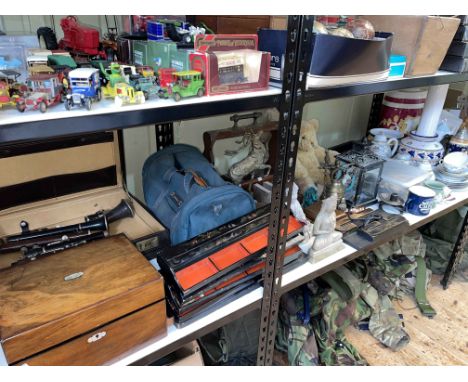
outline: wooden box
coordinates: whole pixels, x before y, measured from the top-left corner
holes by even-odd
[[[394,34],[392,48],[392,53],[405,56],[407,61],[405,75],[409,76],[430,75],[435,73],[439,68],[456,33],[460,20],[454,17],[422,16],[369,16],[367,15],[362,17],[368,19],[373,25],[376,31],[392,32]]]
[[[0,338],[4,352],[9,364],[50,365],[100,365],[118,357],[148,340],[166,334],[166,323],[163,280],[154,268],[124,235],[120,234],[21,265],[14,266],[0,271]]]
[[[84,222],[85,217],[98,211],[112,209],[123,199],[131,200],[135,217],[120,220],[109,225],[110,237],[30,262],[24,265],[10,267],[11,263],[22,257],[21,253],[0,254],[0,340],[8,363],[49,364],[105,364],[120,357],[145,341],[165,334],[166,320],[163,281],[159,274],[129,240],[137,241],[165,229],[137,200],[127,193],[123,185],[117,133],[105,132],[68,138],[52,139],[44,143],[26,143],[0,147],[0,168],[7,169],[0,178],[0,237],[20,233],[19,223],[23,220],[28,221],[30,229],[61,226]],[[75,272],[84,272],[82,279],[64,284],[64,277]],[[11,285],[18,282],[22,287],[18,290],[12,289]],[[108,333],[105,337],[94,342],[92,338],[102,336],[102,332]],[[32,344],[28,336],[36,339],[40,344]],[[151,242],[156,245],[157,237]],[[41,300],[45,305],[37,304]]]

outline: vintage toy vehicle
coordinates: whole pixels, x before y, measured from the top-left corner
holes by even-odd
[[[114,101],[116,105],[121,106],[125,104],[141,104],[145,102],[145,97],[142,91],[137,91],[131,86],[125,83],[119,83],[115,85],[115,96]]]
[[[174,81],[174,76],[173,76],[176,71],[176,69],[172,68],[162,68],[158,70],[158,76],[159,84],[162,90],[167,89]]]
[[[100,48],[100,40],[99,31],[94,28],[80,24],[75,16],[68,16],[60,21],[60,24],[64,34],[64,38],[59,41],[59,48],[67,50],[77,59],[81,56],[81,57],[86,59],[98,56],[103,59],[106,59],[106,52]]]
[[[20,96],[25,93],[28,89],[27,85],[23,83],[20,83],[16,80],[22,75],[14,70],[0,70],[0,84],[4,83],[4,86],[8,88],[9,95],[12,97],[15,95]]]
[[[135,90],[143,92],[145,99],[149,99],[151,96],[155,96],[159,94],[160,87],[157,84],[157,79],[153,76],[144,77],[138,74],[130,76],[130,84]]]
[[[48,60],[47,55],[43,55],[35,54],[36,55],[31,55],[26,58],[27,66],[27,68],[29,75],[33,75],[43,73],[50,74],[54,73],[54,70],[50,67],[48,65]]]
[[[10,88],[8,84],[6,82],[0,81],[0,108],[4,107],[5,106],[15,106],[16,102],[19,97],[18,95],[10,95]]]
[[[104,67],[103,63],[99,61],[99,66],[101,73],[101,81],[106,85],[101,88],[102,94],[105,98],[115,98],[116,94],[115,85],[121,83],[126,83],[125,78],[122,74],[121,69],[119,64],[115,62],[110,63],[109,67]]]
[[[167,88],[163,89],[160,95],[165,98],[172,96],[175,101],[179,101],[183,98],[192,96],[196,96],[201,97],[205,94],[204,81],[201,77],[201,71],[192,70],[190,71],[186,71],[176,72],[172,74],[173,78],[173,82]]]
[[[140,66],[137,66],[136,69],[137,73],[144,77],[154,77],[155,75],[154,69],[150,66],[144,65]]]
[[[69,72],[68,76],[69,82],[69,92],[66,97],[65,108],[68,110],[75,106],[84,107],[91,111],[92,101],[100,101],[102,96],[101,89],[99,70],[92,68],[79,68]]]
[[[17,111],[23,112],[27,109],[39,110],[43,113],[47,111],[47,108],[64,100],[63,86],[58,74],[38,74],[28,78],[27,82],[28,86],[31,90],[23,96],[18,98],[16,104]]]

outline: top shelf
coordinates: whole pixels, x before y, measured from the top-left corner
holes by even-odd
[[[331,99],[387,92],[394,90],[418,87],[423,87],[468,81],[468,73],[455,73],[443,71],[439,71],[433,75],[404,78],[390,78],[384,81],[368,82],[355,83],[329,87],[318,87],[307,89],[305,93],[304,102],[306,103]]]
[[[63,104],[53,106],[44,113],[33,110],[28,110],[23,113],[18,112],[15,108],[0,110],[0,145],[25,141],[36,140],[110,130],[189,119],[274,107],[278,107],[280,102],[281,89],[270,86],[269,90],[225,95],[188,98],[179,102],[169,99],[159,99],[153,98],[141,105],[127,105],[119,107],[110,99],[104,99],[93,105],[90,111],[83,108],[77,108],[67,111]]]
[[[282,90],[274,86],[264,91],[186,99],[177,103],[171,99],[152,99],[141,105],[116,106],[111,100],[103,100],[93,105],[93,109],[89,111],[83,108],[66,111],[63,105],[55,105],[43,114],[38,111],[27,111],[21,115],[15,108],[0,110],[0,145],[21,142],[110,130],[196,118],[275,107],[279,107]],[[312,88],[305,91],[304,103],[330,99],[371,94],[406,88],[430,86],[468,81],[468,73],[453,73],[440,71],[433,75],[409,78],[389,79],[384,81],[352,84],[329,87]]]

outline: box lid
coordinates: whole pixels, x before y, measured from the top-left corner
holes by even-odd
[[[196,51],[205,52],[225,51],[243,49],[247,49],[258,50],[258,36],[255,34],[207,34],[203,35],[199,34],[195,38],[194,46]]]
[[[2,172],[0,179],[0,210],[28,203],[50,199],[87,190],[113,186],[122,186],[122,180],[118,139],[117,132],[102,132],[72,137],[52,139],[44,142],[30,142],[4,146],[0,146],[0,168],[8,170]]]
[[[49,257],[44,257],[32,262],[16,266],[0,271],[0,340],[8,362],[13,363],[112,321],[164,298],[163,280],[155,269],[124,235],[119,235],[86,244]]]

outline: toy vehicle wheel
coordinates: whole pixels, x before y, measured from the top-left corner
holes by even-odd
[[[173,94],[175,95],[173,96],[175,101],[177,102],[181,100],[182,96],[181,98],[181,95],[177,92]]]
[[[16,103],[16,107],[19,112],[24,112],[26,108],[25,104],[21,103]]]
[[[90,98],[87,98],[85,102],[86,109],[89,111],[90,109],[91,111],[92,103],[92,102]]]
[[[98,89],[97,92],[97,100],[100,101],[101,101],[102,97],[102,93],[101,89]]]
[[[41,113],[45,113],[47,110],[47,105],[43,100],[39,105],[39,109]]]
[[[204,96],[205,90],[204,88],[200,88],[199,90],[198,88],[197,95],[199,97],[200,97]]]
[[[118,107],[119,105],[119,107],[123,105],[123,101],[122,98],[118,97],[115,97],[114,102]]]
[[[148,100],[149,98],[149,93],[147,91],[143,91],[143,93],[145,100]]]
[[[40,42],[40,46],[49,50],[54,50],[58,49],[58,45],[56,36],[54,32],[51,28],[47,27],[41,27],[37,29],[37,36]]]
[[[72,102],[71,100],[67,100],[65,103],[65,106],[66,110],[70,110],[72,106]]]

